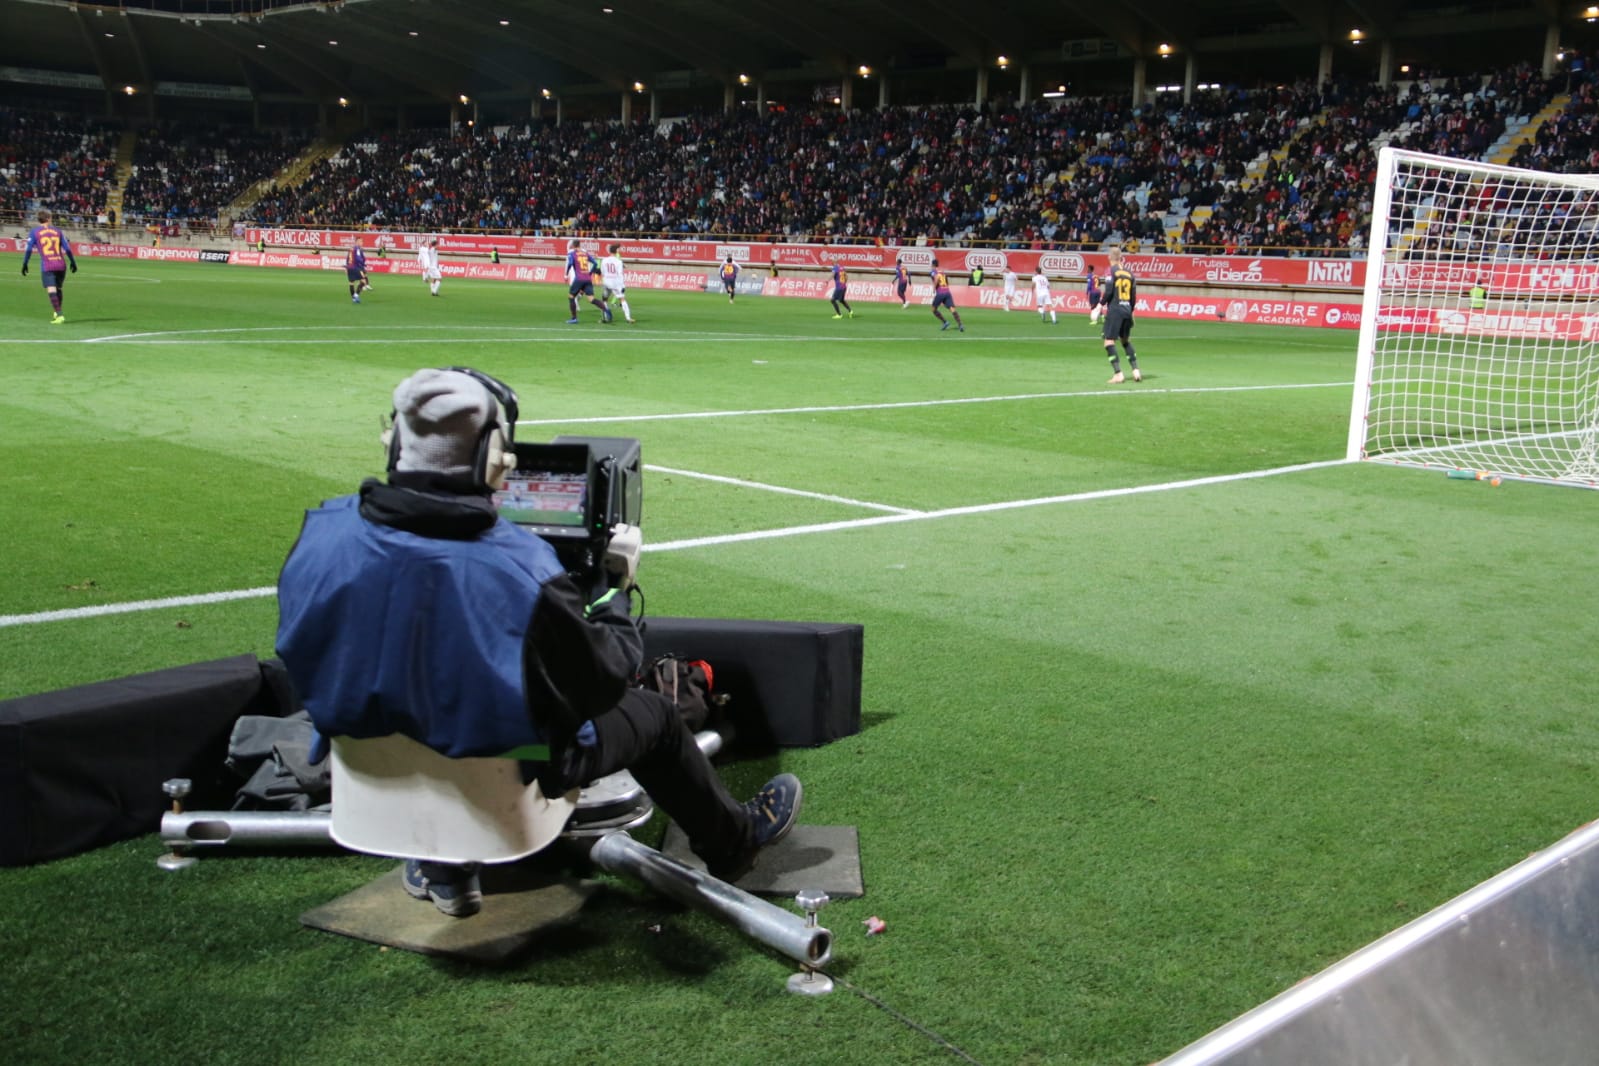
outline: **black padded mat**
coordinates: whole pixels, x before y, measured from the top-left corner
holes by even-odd
[[[443,914],[429,901],[415,899],[404,890],[401,866],[355,890],[299,916],[303,925],[395,948],[489,965],[503,965],[530,947],[542,933],[573,918],[601,886],[594,882],[572,880],[527,864],[484,868],[481,875],[484,892],[483,909],[475,916],[456,919]]]
[[[761,852],[753,870],[735,884],[751,894],[791,897],[803,890],[825,891],[832,899],[857,898],[865,895],[857,828],[853,826],[796,825],[782,841]],[[674,822],[669,826],[660,850],[667,856],[697,869],[704,870],[705,864],[690,849],[685,835]]]

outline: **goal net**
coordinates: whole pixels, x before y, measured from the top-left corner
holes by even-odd
[[[1599,486],[1599,352],[1599,177],[1542,173],[1383,147],[1379,155],[1348,447],[1349,458],[1474,471],[1512,478]]]

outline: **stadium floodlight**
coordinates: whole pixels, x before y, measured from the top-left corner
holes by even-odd
[[[1599,224],[1599,176],[1545,173],[1384,147],[1379,154],[1347,457],[1476,472],[1525,480],[1599,487]]]

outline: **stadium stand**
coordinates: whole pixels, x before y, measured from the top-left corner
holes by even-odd
[[[255,183],[273,176],[307,147],[313,139],[312,131],[223,129],[186,123],[165,122],[140,130],[133,157],[133,172],[124,191],[125,216],[131,221],[154,220],[215,221],[222,211]]]
[[[237,202],[264,225],[365,226],[427,230],[595,231],[893,243],[982,242],[1012,247],[1086,249],[1117,239],[1139,250],[1223,251],[1256,254],[1356,254],[1368,225],[1376,149],[1386,144],[1479,159],[1506,144],[1512,130],[1525,142],[1514,157],[1523,166],[1591,168],[1599,158],[1594,92],[1585,75],[1547,79],[1525,64],[1491,74],[1379,86],[1342,81],[1196,91],[1187,105],[1170,93],[1134,109],[1128,97],[843,112],[828,108],[699,114],[653,123],[502,127],[477,133],[436,129],[358,133],[335,152],[309,151],[310,131],[249,131],[160,124],[140,129],[124,199],[129,220],[210,224]],[[103,212],[117,140],[116,127],[1,111],[0,211],[48,204],[72,217]],[[241,201],[240,194],[275,173],[294,179]],[[1538,120],[1569,86],[1572,103],[1540,127]]]
[[[105,210],[107,194],[113,180],[119,127],[113,123],[80,119],[24,109],[0,108],[0,212],[8,215],[45,206],[57,212],[65,223],[95,222]]]

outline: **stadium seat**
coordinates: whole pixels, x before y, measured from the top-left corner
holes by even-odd
[[[524,785],[518,761],[501,758],[448,758],[403,735],[366,739],[338,737],[332,741],[333,839],[345,848],[370,854],[447,863],[507,863],[535,854],[557,838],[575,808],[578,791],[547,798],[536,782]]]

